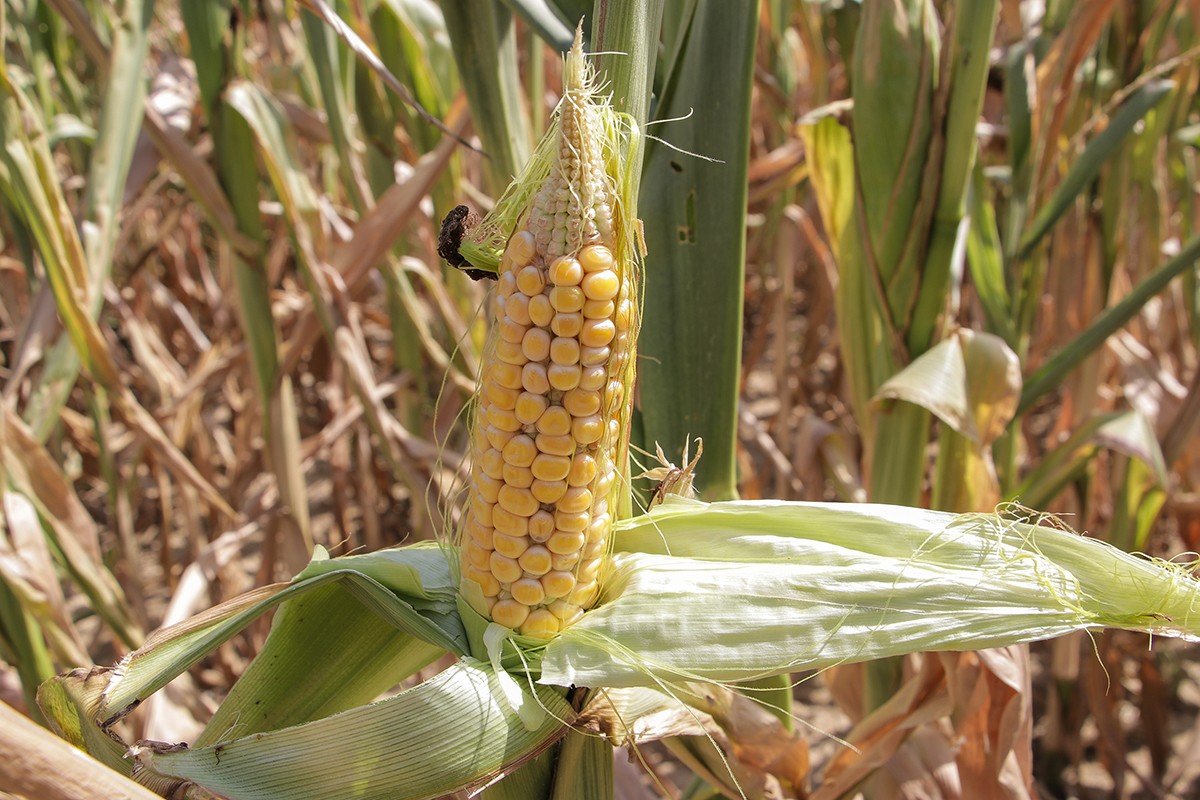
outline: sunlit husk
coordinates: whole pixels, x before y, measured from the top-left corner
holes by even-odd
[[[918,651],[975,649],[1031,641],[1104,625],[1179,637],[1200,635],[1198,585],[1185,568],[1129,555],[1101,542],[1058,529],[1013,522],[991,515],[966,516],[880,505],[808,504],[764,501],[712,504],[675,500],[650,514],[619,526],[613,572],[599,607],[545,648],[541,663],[541,681],[558,685],[635,686],[691,678],[731,681]]]

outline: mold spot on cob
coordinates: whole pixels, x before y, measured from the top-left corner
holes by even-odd
[[[633,223],[621,216],[633,206],[622,190],[622,138],[615,114],[597,95],[579,32],[564,65],[564,94],[551,127],[533,162],[480,227],[486,235],[505,234],[492,301],[494,325],[483,363],[472,435],[473,465],[468,509],[459,538],[462,593],[477,613],[529,637],[549,638],[579,618],[597,599],[627,454],[639,301]],[[505,231],[505,213],[513,222]]]

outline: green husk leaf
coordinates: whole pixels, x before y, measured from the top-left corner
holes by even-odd
[[[674,499],[648,514],[618,525],[612,570],[599,606],[547,645],[542,655],[540,682],[563,685],[648,686],[679,680],[735,681],[919,651],[979,649],[1029,641],[1105,626],[1192,638],[1200,634],[1197,584],[1184,567],[1135,557],[1101,542],[1058,529],[987,515],[960,516],[899,506],[758,501],[708,504]]]
[[[540,726],[528,731],[507,706],[495,673],[488,663],[465,659],[428,681],[388,699],[307,724],[230,740],[213,746],[166,752],[134,747],[139,767],[157,775],[194,781],[211,790],[244,800],[304,797],[311,800],[353,797],[363,800],[419,800],[483,786],[548,748],[565,732],[574,712],[555,688],[535,686],[538,701],[547,711]],[[330,761],[330,753],[337,753],[336,763]]]

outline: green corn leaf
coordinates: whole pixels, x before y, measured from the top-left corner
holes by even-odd
[[[1044,394],[1054,390],[1069,373],[1104,343],[1107,338],[1121,328],[1140,312],[1149,300],[1159,293],[1176,277],[1191,269],[1200,256],[1200,236],[1194,236],[1183,245],[1178,253],[1134,286],[1130,292],[1118,302],[1110,306],[1083,331],[1026,379],[1017,414],[1027,412]]]
[[[578,20],[573,22],[565,19],[552,4],[544,0],[503,0],[506,6],[517,15],[548,44],[558,52],[564,52],[570,49],[574,38],[574,26]]]
[[[757,3],[700,3],[681,37],[682,45],[657,108],[657,118],[670,121],[655,127],[655,135],[673,146],[652,142],[648,147],[638,207],[655,210],[644,219],[648,251],[643,322],[639,339],[639,378],[643,449],[653,452],[657,442],[672,457],[682,452],[688,436],[704,439],[704,456],[697,469],[697,489],[711,498],[736,497],[735,451],[740,367],[751,83],[755,51]]]
[[[1200,634],[1197,584],[1184,568],[1131,556],[1105,543],[1053,528],[984,515],[959,516],[898,506],[813,504],[763,501],[712,504],[673,499],[642,518],[619,524],[612,572],[599,605],[544,648],[540,681],[557,685],[648,686],[688,679],[733,681],[920,651],[977,649],[1042,639],[1103,625],[1191,638]]]
[[[1120,145],[1143,117],[1168,96],[1174,85],[1170,80],[1157,80],[1142,85],[1123,102],[1103,131],[1094,138],[1072,164],[1062,181],[1049,199],[1039,210],[1022,238],[1016,254],[1017,259],[1026,258],[1074,202],[1087,185],[1092,181]]]

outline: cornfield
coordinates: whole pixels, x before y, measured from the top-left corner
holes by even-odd
[[[0,796],[28,798],[485,798],[489,800],[1194,797],[1198,792],[1200,467],[1194,455],[1200,412],[1199,2],[1111,0],[440,0],[5,0],[0,15],[0,702]]]

